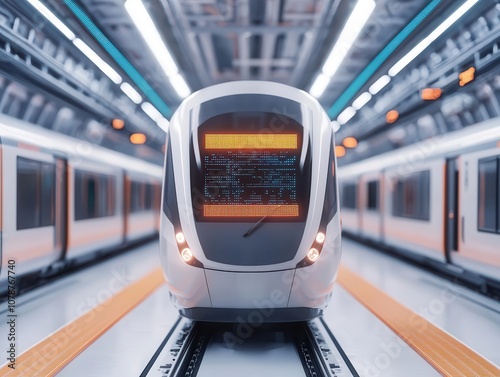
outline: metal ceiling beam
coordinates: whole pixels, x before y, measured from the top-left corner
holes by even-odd
[[[249,44],[250,33],[245,32],[249,25],[249,19],[250,13],[249,4],[249,0],[237,0],[237,8],[236,13],[237,21],[240,26],[237,26],[242,30],[238,36],[238,55],[240,59],[244,64],[240,68],[240,73],[241,79],[250,79],[250,66],[246,63],[250,58],[250,42]]]
[[[263,67],[268,65],[271,67],[290,68],[295,66],[295,61],[292,59],[288,59],[281,58],[277,59],[272,59],[268,60],[264,59],[248,59],[244,61],[237,59],[233,60],[233,66],[241,66],[246,65],[259,67]]]
[[[217,58],[214,49],[214,45],[212,40],[212,36],[209,34],[201,34],[199,36],[200,42],[200,46],[202,50],[205,57],[209,72],[212,77],[215,81],[219,81],[219,70],[217,64]]]
[[[178,0],[160,0],[162,6],[173,29],[180,48],[182,49],[187,56],[190,56],[190,60],[193,64],[198,74],[198,78],[203,85],[206,86],[212,85],[213,81],[209,76],[201,73],[206,71],[197,41],[197,36],[191,29],[189,21],[185,17],[182,7]]]
[[[263,41],[261,49],[261,57],[264,63],[261,67],[260,77],[265,80],[269,80],[271,71],[271,65],[274,54],[277,39],[278,35],[274,33],[267,33],[263,35]],[[268,27],[276,26],[279,20],[280,14],[280,4],[282,0],[266,0],[265,20]]]
[[[210,26],[196,26],[191,28],[192,31],[200,34],[204,33],[225,35],[230,34],[237,34],[248,33],[254,35],[276,34],[280,34],[292,32],[299,32],[303,33],[312,29],[308,26],[277,25],[273,26],[267,25],[212,25]]]

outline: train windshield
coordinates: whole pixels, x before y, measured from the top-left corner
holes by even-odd
[[[254,112],[248,111],[220,114],[208,119],[199,126],[197,133],[199,155],[197,164],[193,167],[196,198],[192,198],[195,205],[195,217],[197,221],[208,221],[225,222],[229,221],[248,222],[257,221],[264,218],[268,221],[304,221],[307,215],[309,162],[302,158],[304,131],[302,125],[292,118],[282,114],[278,118],[274,112]]]

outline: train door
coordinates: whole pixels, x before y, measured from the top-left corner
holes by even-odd
[[[54,241],[56,250],[60,252],[60,259],[63,260],[67,250],[68,228],[67,224],[68,214],[68,205],[67,194],[68,190],[67,167],[67,159],[56,157],[55,161],[56,165],[56,182],[55,205],[55,236]]]
[[[379,239],[381,243],[385,243],[385,216],[386,218],[385,209],[385,201],[386,203],[385,195],[385,191],[387,186],[386,179],[385,170],[380,171],[379,189],[378,196],[379,206],[378,210],[380,215],[379,231],[380,237]]]
[[[379,242],[381,241],[382,225],[381,200],[380,192],[382,175],[378,172],[374,173],[368,173],[363,175],[362,179],[360,179],[360,185],[361,196],[359,200],[360,205],[359,207],[361,223],[362,236],[373,240]]]
[[[446,174],[445,197],[445,251],[446,259],[450,262],[452,252],[458,252],[458,226],[459,216],[458,199],[459,181],[458,158],[451,158],[446,160]]]

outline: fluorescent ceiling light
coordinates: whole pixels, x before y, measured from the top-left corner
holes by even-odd
[[[374,0],[358,0],[345,25],[322,68],[322,73],[319,74],[308,92],[317,99],[323,94],[331,79],[336,72],[368,20],[376,5]]]
[[[75,34],[56,16],[44,5],[40,1],[36,0],[28,0],[28,2],[44,16],[48,20],[64,35],[71,41],[75,38]]]
[[[345,124],[356,114],[356,110],[352,107],[348,107],[338,116],[337,121],[340,125],[344,125]]]
[[[322,72],[331,78],[336,72],[361,31],[368,20],[376,5],[374,0],[358,0],[341,33],[322,68]]]
[[[405,42],[410,35],[421,25],[444,0],[430,0],[426,6],[388,43],[343,92],[328,110],[329,116],[333,119],[345,108],[354,97],[392,55],[401,44]]]
[[[100,70],[114,82],[119,85],[122,81],[122,77],[108,64],[93,50],[86,44],[78,38],[73,40],[73,44],[93,62]]]
[[[184,98],[190,95],[191,91],[189,87],[186,83],[182,75],[178,73],[170,77],[170,82],[173,87],[179,96],[179,97]]]
[[[172,85],[181,98],[187,97],[191,92],[183,77],[178,72],[178,68],[173,59],[154,23],[141,0],[127,0],[125,3],[125,7],[130,16],[162,68],[165,73],[170,80]]]
[[[65,4],[72,12],[75,16],[85,27],[96,40],[115,61],[120,67],[129,77],[154,106],[162,112],[166,116],[170,116],[172,112],[165,102],[131,63],[118,49],[104,34],[95,24],[90,18],[75,2],[75,0],[64,0]]]
[[[153,120],[158,123],[163,117],[161,113],[151,104],[147,102],[143,102],[141,105],[142,110]]]
[[[179,71],[170,53],[164,43],[154,23],[141,0],[127,0],[125,3],[125,7],[130,16],[154,55],[162,68],[169,78],[174,75]]]
[[[357,110],[359,110],[371,100],[372,96],[369,92],[364,92],[352,103],[352,107]]]
[[[387,75],[385,75],[381,77],[374,83],[369,87],[369,92],[373,95],[377,94],[379,92],[391,81],[391,77]]]
[[[393,66],[389,71],[389,76],[395,76],[420,54],[441,35],[459,19],[470,9],[479,1],[477,0],[468,0],[458,9],[449,17],[432,32],[418,44],[408,53]]]
[[[310,89],[309,92],[313,97],[318,98],[323,94],[330,81],[330,78],[322,73],[320,73],[317,77]]]
[[[128,98],[130,98],[134,103],[139,104],[142,102],[142,97],[129,83],[125,82],[123,82],[120,87],[124,94],[126,94]]]
[[[168,132],[169,127],[170,123],[166,118],[163,117],[157,121],[157,125],[165,132]]]
[[[341,125],[336,121],[332,121],[331,124],[331,126],[334,132],[336,132],[340,129]]]

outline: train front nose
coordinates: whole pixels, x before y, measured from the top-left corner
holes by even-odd
[[[247,272],[241,273],[210,270],[205,270],[206,278],[212,304],[213,307],[222,308],[260,309],[261,308],[269,310],[287,307],[288,300],[290,295],[294,274],[294,270],[289,270],[273,272],[255,273]]]

